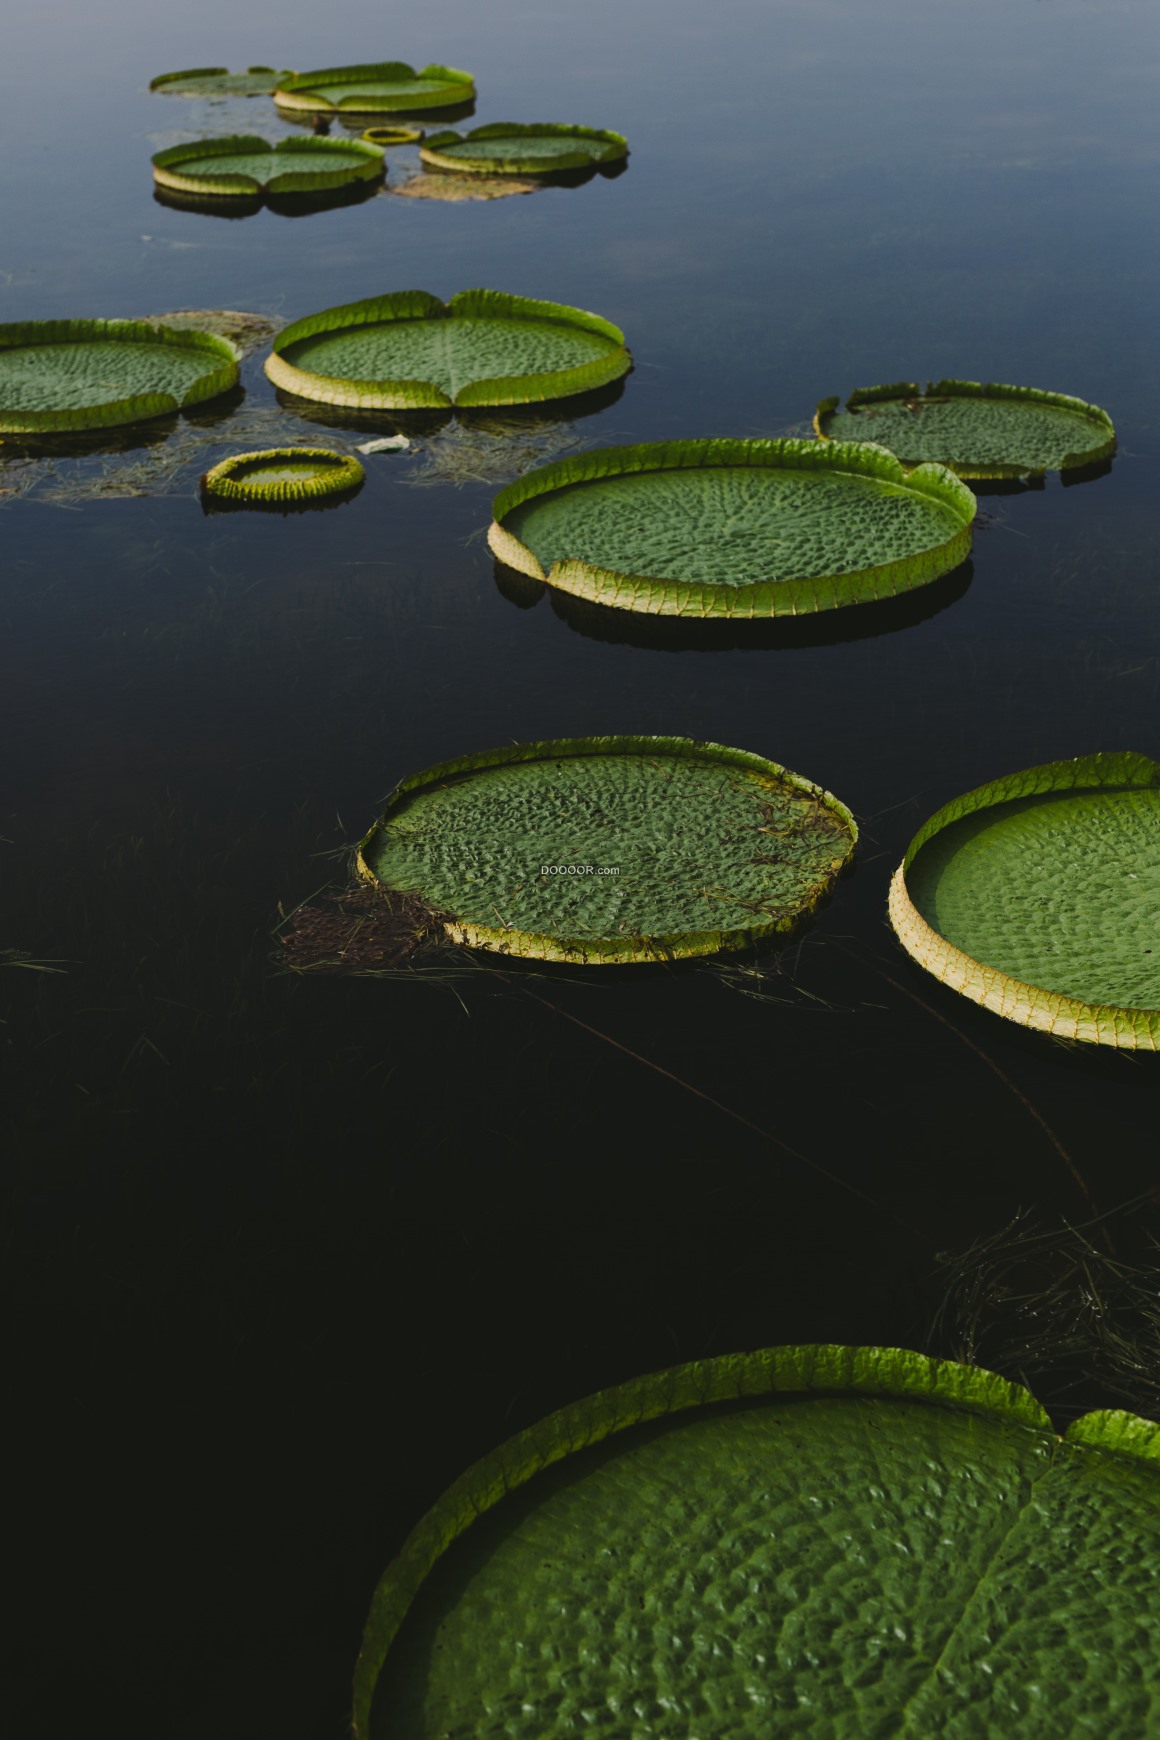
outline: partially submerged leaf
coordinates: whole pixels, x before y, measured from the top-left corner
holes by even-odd
[[[359,848],[359,872],[392,893],[423,902],[439,919],[449,940],[510,955],[592,964],[613,964],[709,954],[790,930],[823,900],[853,851],[858,829],[845,805],[813,783],[755,754],[679,738],[611,736],[516,745],[437,766],[404,780]]]
[[[1107,412],[1080,399],[1034,388],[948,379],[928,384],[925,394],[911,381],[854,391],[843,412],[836,397],[822,400],[815,415],[815,431],[822,440],[873,441],[886,447],[908,466],[930,461],[942,463],[964,478],[998,479],[1077,469],[1107,460],[1117,447],[1114,428]]]
[[[432,1740],[454,1732],[482,1740],[557,1740],[580,1731],[617,1740],[622,1736],[901,1735],[1125,1736],[1152,1732],[1160,1718],[1155,1662],[1160,1646],[1160,1427],[1121,1413],[1088,1415],[1059,1439],[1032,1394],[990,1373],[894,1349],[803,1345],[713,1359],[664,1371],[586,1398],[517,1435],[460,1477],[415,1528],[377,1588],[355,1674],[354,1724],[357,1740]]]
[[[250,96],[271,94],[281,81],[293,76],[291,72],[264,66],[251,66],[243,73],[230,73],[227,68],[219,67],[190,69],[162,74],[150,81],[149,89],[169,95],[208,97]]]
[[[419,152],[422,161],[434,167],[464,174],[538,176],[590,168],[624,159],[628,152],[627,140],[621,135],[607,130],[556,123],[528,124],[496,123],[471,130],[466,136],[450,130],[429,135]]]
[[[258,136],[237,135],[186,142],[156,153],[152,159],[154,181],[162,188],[201,197],[251,199],[264,193],[279,195],[307,195],[383,177],[384,168],[382,149],[361,140],[333,140],[326,138],[285,138],[272,145]]]
[[[357,459],[325,448],[281,447],[234,455],[211,468],[202,478],[202,495],[239,505],[282,510],[311,506],[358,491],[364,480],[363,468]]]
[[[562,305],[483,290],[458,292],[447,305],[423,290],[399,292],[333,308],[295,322],[281,333],[265,366],[267,375],[278,386],[303,398],[362,410],[527,403],[583,392],[618,379],[632,366],[620,330],[601,317]]]
[[[273,95],[279,108],[292,112],[330,113],[338,110],[346,113],[409,112],[434,108],[451,108],[472,100],[476,92],[471,74],[434,63],[418,71],[404,62],[381,62],[322,69],[280,79]]]
[[[528,474],[496,497],[488,543],[507,565],[569,593],[621,609],[694,617],[765,617],[802,614],[894,595],[933,580],[954,568],[968,555],[975,501],[969,490],[944,468],[927,464],[907,477],[895,456],[868,444],[786,440],[682,440],[592,451]]]
[[[20,322],[0,325],[0,431],[26,433],[100,428],[142,421],[208,400],[236,385],[238,374],[236,348],[225,339],[197,329],[180,330],[138,321],[83,319]]]
[[[978,788],[939,809],[916,835],[891,884],[889,917],[902,944],[917,961],[953,989],[1011,1020],[1063,1037],[1125,1048],[1160,1050],[1160,764],[1141,754],[1096,754],[1035,767]]]

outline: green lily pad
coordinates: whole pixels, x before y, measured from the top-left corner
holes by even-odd
[[[907,475],[896,458],[875,445],[784,440],[677,441],[590,451],[527,474],[495,497],[489,542],[494,554],[511,567],[564,591],[621,609],[693,617],[763,617],[804,614],[893,595],[933,580],[955,568],[968,554],[976,502],[970,491],[943,466],[925,465]]]
[[[434,63],[418,71],[403,62],[382,62],[323,69],[281,79],[274,92],[275,103],[286,111],[320,113],[339,111],[355,113],[410,112],[434,108],[449,108],[472,100],[476,92],[471,74]]]
[[[912,841],[890,887],[890,919],[902,944],[917,961],[953,989],[1012,1020],[1063,1037],[1125,1048],[1160,1050],[1160,764],[1144,755],[1116,752],[1038,766],[980,787],[937,810]]]
[[[315,402],[366,409],[496,405],[535,402],[583,392],[618,379],[632,367],[622,331],[601,317],[562,305],[483,290],[458,292],[447,305],[424,291],[398,292],[336,307],[293,323],[280,334],[265,367],[269,377],[278,387]]]
[[[368,127],[361,133],[361,139],[384,148],[391,146],[405,146],[419,143],[425,136],[425,131],[422,127],[394,126],[383,126]]]
[[[206,472],[201,480],[202,494],[240,505],[281,509],[308,506],[357,491],[364,481],[364,470],[356,458],[326,448],[282,447],[229,456]]]
[[[998,479],[1083,468],[1111,457],[1117,447],[1114,428],[1107,412],[1080,399],[1032,388],[946,379],[929,385],[924,395],[912,381],[864,389],[852,393],[843,412],[836,396],[820,402],[813,423],[821,440],[872,441],[888,448],[907,466],[934,460],[968,479]]]
[[[896,1735],[918,1740],[1016,1734],[1026,1740],[1147,1735],[1160,1725],[1160,1688],[1153,1668],[1160,1648],[1160,1427],[1121,1411],[1088,1414],[1059,1438],[1031,1393],[988,1372],[897,1349],[820,1346],[776,1348],[685,1365],[588,1397],[521,1433],[463,1474],[415,1528],[376,1590],[356,1671],[353,1721],[357,1740],[431,1740],[454,1733],[485,1740],[563,1740],[564,1735],[748,1737]]]
[[[545,960],[606,964],[668,959],[746,947],[759,938],[788,931],[822,901],[853,851],[858,830],[847,808],[820,787],[754,754],[680,738],[607,736],[516,745],[432,767],[402,783],[359,848],[359,873],[390,891],[427,907],[431,929],[468,946]]]
[[[310,194],[382,177],[384,170],[383,152],[379,148],[359,140],[333,140],[326,138],[285,138],[272,145],[257,136],[232,136],[180,144],[152,156],[154,181],[163,188],[201,196],[251,198],[264,192],[277,195]]]
[[[217,67],[190,69],[162,74],[150,81],[149,89],[169,95],[204,97],[252,96],[270,94],[281,81],[294,75],[287,69],[279,70],[264,66],[251,66],[243,73],[230,73],[227,68]]]
[[[627,139],[611,131],[554,123],[532,124],[498,123],[474,129],[465,136],[450,130],[430,135],[420,150],[421,159],[428,165],[461,173],[529,175],[542,175],[586,169],[625,158],[628,152]]]
[[[129,320],[79,319],[0,324],[0,431],[20,433],[90,429],[144,421],[215,397],[237,384],[237,351],[228,340],[194,328],[181,330]]]

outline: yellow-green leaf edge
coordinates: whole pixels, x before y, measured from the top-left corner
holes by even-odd
[[[887,449],[870,443],[819,442],[796,439],[743,439],[705,438],[589,450],[527,473],[496,495],[488,541],[495,556],[517,571],[590,601],[647,614],[752,619],[803,615],[898,595],[941,577],[963,562],[971,549],[971,527],[977,508],[975,497],[947,467],[928,463],[907,471]],[[546,573],[535,554],[504,527],[503,517],[523,501],[561,487],[605,477],[670,469],[745,465],[845,472],[894,484],[936,500],[953,511],[961,528],[948,540],[916,555],[839,575],[757,582],[736,588],[632,574],[573,559],[557,560]]]
[[[1109,787],[1154,787],[1160,784],[1160,763],[1145,755],[1128,751],[1103,753],[1040,765],[985,784],[949,802],[933,814],[913,838],[891,882],[887,911],[896,936],[913,959],[947,986],[1001,1016],[1053,1036],[1121,1049],[1160,1050],[1160,1011],[1092,1004],[1031,985],[974,959],[935,930],[911,902],[905,875],[924,843],[951,823],[978,810],[1042,793]]]
[[[179,70],[158,75],[151,79],[148,87],[150,91],[164,90],[175,83],[193,79],[197,79],[234,76],[227,67],[215,66]],[[269,74],[273,79],[290,76],[288,68],[280,70],[264,65],[255,65],[245,68],[246,75],[253,76]]]
[[[901,1349],[822,1344],[773,1348],[693,1362],[621,1384],[563,1408],[508,1440],[461,1475],[417,1524],[380,1581],[373,1598],[355,1671],[353,1721],[355,1740],[369,1740],[371,1708],[375,1687],[391,1644],[420,1587],[440,1557],[475,1520],[544,1469],[623,1430],[695,1408],[784,1394],[867,1395],[902,1398],[970,1412],[1038,1433],[1052,1433],[1050,1418],[1029,1391],[991,1372]],[[1119,1410],[1090,1413],[1071,1426],[1061,1442],[1117,1453],[1160,1466],[1160,1427]]]
[[[237,385],[239,352],[232,342],[196,328],[172,328],[134,320],[62,319],[0,324],[0,350],[28,344],[75,343],[112,340],[177,345],[206,352],[207,369],[179,400],[172,393],[138,394],[90,408],[14,412],[0,407],[0,433],[63,432],[125,425],[158,417],[213,398]]]
[[[626,374],[633,364],[620,329],[602,317],[567,305],[485,289],[469,289],[455,294],[448,303],[423,290],[398,291],[337,306],[306,317],[281,330],[264,370],[275,386],[308,400],[359,409],[405,409],[533,403],[569,396],[608,384]],[[280,353],[299,340],[326,331],[396,319],[449,318],[457,317],[536,318],[583,328],[613,340],[614,348],[605,356],[573,368],[526,375],[483,379],[467,384],[453,400],[431,381],[394,379],[354,382],[297,368]]]
[[[299,506],[311,501],[348,494],[361,486],[366,475],[358,459],[327,448],[288,447],[252,451],[227,457],[204,474],[200,486],[205,494],[225,500],[261,506]],[[261,482],[247,480],[246,473],[252,466],[280,462],[311,462],[319,467],[318,473],[293,482],[284,480]]]
[[[562,123],[494,123],[471,130],[465,135],[449,130],[429,136],[420,151],[421,160],[433,167],[456,173],[486,175],[548,175],[622,160],[628,153],[628,142],[624,136],[612,131]],[[545,135],[577,139],[576,151],[550,157],[514,154],[508,158],[447,156],[439,148],[452,143],[469,143],[475,139]],[[585,141],[608,148],[595,155],[585,147]]]
[[[355,182],[380,178],[385,170],[382,149],[367,141],[306,137],[284,138],[272,144],[259,136],[237,135],[188,142],[164,149],[152,157],[154,182],[165,188],[201,196],[251,198],[262,193],[285,194],[321,192]],[[293,156],[317,156],[320,161],[319,172],[289,171],[272,176],[265,182],[247,174],[193,175],[181,173],[181,163],[243,152],[288,153]],[[323,167],[326,157],[337,155],[363,157],[362,163],[328,171]]]
[[[838,817],[849,832],[848,847],[830,880],[790,915],[737,930],[688,931],[657,937],[581,940],[479,924],[442,915],[444,933],[450,942],[523,958],[584,965],[613,965],[674,960],[746,948],[759,939],[790,931],[820,906],[852,855],[858,839],[857,823],[845,803],[812,781],[754,753],[713,743],[675,737],[629,735],[559,739],[512,745],[440,763],[405,779],[391,794],[382,815],[359,844],[354,865],[360,877],[378,888],[381,884],[363,854],[394,809],[415,792],[455,775],[513,763],[574,756],[633,754],[676,756],[715,761],[771,776],[809,795]]]
[[[350,113],[407,112],[428,108],[449,108],[475,98],[474,76],[465,71],[434,63],[418,70],[403,62],[381,62],[313,70],[284,79],[273,92],[276,105],[284,110],[329,113],[345,111]],[[422,79],[442,80],[442,88],[434,92],[418,93],[392,100],[372,102],[357,98],[341,98],[337,104],[314,89],[318,84],[348,81],[352,84],[376,80],[399,82]]]

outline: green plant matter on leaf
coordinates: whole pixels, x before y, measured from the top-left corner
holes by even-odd
[[[419,152],[423,161],[431,166],[460,173],[490,175],[544,175],[585,169],[624,159],[629,148],[623,135],[606,130],[555,123],[529,124],[497,123],[473,129],[465,135],[449,130],[429,135]]]
[[[447,305],[425,291],[402,291],[336,307],[294,322],[280,334],[265,368],[274,384],[300,397],[327,404],[366,409],[496,405],[535,402],[583,392],[618,379],[632,366],[619,329],[599,316],[562,305],[485,290],[458,292]]]
[[[1031,1393],[988,1372],[896,1349],[825,1346],[780,1347],[681,1366],[590,1396],[520,1433],[460,1477],[415,1528],[376,1590],[356,1671],[353,1721],[357,1740],[428,1740],[458,1732],[480,1740],[557,1740],[580,1731],[611,1740],[634,1736],[896,1735],[918,1740],[1009,1734],[1044,1740],[1062,1735],[1133,1736],[1153,1732],[1160,1721],[1160,1689],[1153,1668],[1160,1646],[1160,1427],[1119,1411],[1086,1415],[1060,1439]]]
[[[348,495],[361,487],[365,474],[358,459],[325,448],[281,447],[234,455],[213,466],[202,478],[202,494],[242,505],[281,508],[307,506],[339,496]]]
[[[476,92],[471,74],[434,63],[418,71],[405,63],[394,61],[322,69],[281,79],[273,95],[278,106],[286,111],[320,113],[339,111],[350,113],[409,112],[431,108],[450,108],[473,99]]]
[[[1082,468],[1110,458],[1117,446],[1113,424],[1105,411],[1078,398],[1025,387],[948,379],[928,384],[925,394],[912,381],[855,390],[842,412],[837,396],[819,402],[814,428],[821,440],[872,441],[887,447],[906,465],[938,461],[966,479],[999,479]]]
[[[251,198],[264,192],[277,195],[312,194],[383,176],[384,164],[382,149],[359,140],[333,140],[326,138],[285,138],[272,145],[260,137],[238,135],[179,144],[156,153],[152,159],[154,181],[162,188],[203,197]]]
[[[593,964],[636,962],[715,953],[790,930],[822,901],[853,851],[858,829],[845,805],[812,783],[754,754],[681,738],[607,736],[516,745],[438,765],[402,782],[359,848],[359,872],[393,893],[421,899],[451,941],[512,955]]]
[[[150,81],[149,89],[171,95],[206,97],[252,96],[270,94],[281,81],[294,76],[288,69],[280,70],[264,66],[251,66],[243,73],[230,73],[227,68],[217,67],[190,69],[162,74]]]
[[[209,400],[236,385],[238,352],[228,340],[197,329],[178,330],[131,320],[80,319],[20,322],[0,325],[0,431],[19,433],[84,430],[139,422]]]
[[[925,465],[907,476],[896,457],[870,444],[717,439],[676,441],[590,451],[528,474],[496,496],[488,541],[495,555],[514,569],[583,598],[626,610],[698,618],[797,615],[887,597],[929,582],[955,568],[969,553],[975,502],[971,492],[943,466]]]
[[[889,911],[894,930],[910,955],[951,988],[1008,1018],[1061,1037],[1124,1048],[1160,1050],[1160,762],[1126,751],[1055,762],[988,783],[942,807],[914,837],[891,885]]]

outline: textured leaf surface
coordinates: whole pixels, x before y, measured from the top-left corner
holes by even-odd
[[[913,842],[891,892],[891,917],[903,943],[917,959],[966,995],[1030,1025],[1103,1043],[1156,1047],[1160,1035],[1160,764],[1126,753],[1051,764],[980,788],[937,812]]]
[[[197,330],[178,331],[131,321],[76,320],[15,323],[0,327],[0,429],[16,431],[64,429],[114,425],[159,415],[218,394],[237,382],[237,351],[228,341]]]
[[[569,591],[620,607],[696,615],[789,613],[824,608],[905,589],[946,572],[966,554],[975,500],[942,468],[927,468],[907,478],[893,456],[868,446],[787,441],[701,441],[601,450],[531,474],[496,498],[491,544],[501,559]]]
[[[464,136],[450,131],[431,135],[419,154],[425,162],[466,172],[525,174],[547,173],[618,160],[627,154],[627,142],[621,135],[603,130],[560,124],[495,124],[474,129]]]
[[[1077,398],[1022,387],[947,380],[929,385],[924,395],[913,382],[852,393],[844,411],[837,409],[837,400],[822,401],[816,420],[817,433],[825,439],[875,441],[893,452],[906,464],[937,461],[965,476],[981,478],[1064,469],[1095,463],[1115,450],[1115,434],[1107,413]]]
[[[195,193],[249,196],[264,189],[306,192],[344,185],[349,181],[380,176],[384,165],[380,150],[359,141],[333,141],[326,139],[282,140],[274,147],[258,137],[246,136],[229,139],[200,141],[169,148],[153,156],[154,178],[163,186]]]
[[[1150,1668],[1160,1641],[1160,1465],[1128,1440],[1150,1428],[1129,1416],[1092,1416],[1059,1441],[1030,1395],[988,1374],[891,1350],[799,1348],[707,1362],[594,1396],[522,1434],[463,1476],[416,1529],[375,1595],[356,1679],[356,1733],[421,1740],[451,1733],[544,1739],[579,1732],[612,1736],[875,1735],[1087,1735],[1131,1740],[1160,1718],[1160,1689]]]
[[[169,95],[205,97],[250,96],[270,94],[283,79],[293,76],[289,71],[257,66],[242,73],[231,73],[225,68],[198,68],[158,75],[150,83],[150,89]]]
[[[418,71],[403,62],[383,62],[317,70],[279,80],[274,100],[284,108],[315,110],[344,109],[355,113],[449,107],[469,100],[475,95],[471,74],[433,64]]]
[[[364,869],[387,888],[419,896],[455,939],[513,954],[605,962],[710,952],[790,927],[823,898],[852,850],[857,832],[846,808],[815,786],[756,756],[679,739],[579,739],[516,747],[429,770],[404,785],[360,848]]]

